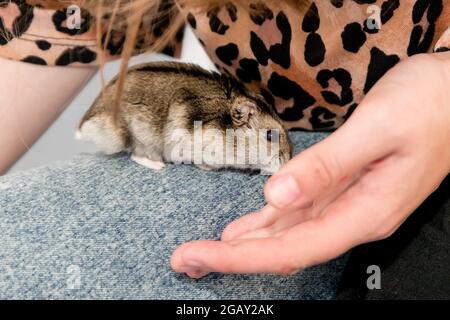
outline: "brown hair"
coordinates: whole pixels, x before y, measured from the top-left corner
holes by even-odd
[[[221,7],[230,2],[238,4],[250,11],[258,10],[258,6],[251,6],[252,3],[262,2],[262,0],[27,0],[27,2],[33,5],[39,5],[45,8],[58,10],[65,8],[69,5],[76,5],[89,11],[95,14],[97,21],[101,21],[105,16],[109,17],[108,31],[106,35],[106,39],[102,42],[101,27],[101,22],[97,23],[97,37],[99,44],[104,50],[108,43],[111,31],[116,28],[120,29],[126,25],[126,35],[121,56],[122,62],[117,81],[117,90],[112,109],[114,120],[120,104],[129,61],[133,53],[140,25],[142,21],[144,13],[152,18],[152,21],[158,21],[158,19],[166,19],[170,17],[170,26],[166,28],[160,37],[147,49],[153,51],[162,50],[179,30],[184,22],[184,18],[180,13],[175,3],[181,7],[186,8],[193,8],[206,11],[215,8]],[[295,9],[303,10],[311,0],[282,0]],[[275,5],[281,0],[264,0]],[[126,17],[126,19],[119,19],[116,17]]]

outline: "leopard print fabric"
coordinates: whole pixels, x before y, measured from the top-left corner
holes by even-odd
[[[261,1],[256,0],[251,6],[256,10],[250,12],[230,2],[222,8],[203,12],[183,10],[187,21],[220,71],[233,75],[252,89],[262,94],[274,107],[289,128],[301,128],[309,130],[329,130],[339,127],[350,115],[364,96],[385,73],[403,59],[421,53],[449,51],[450,45],[450,2],[442,0],[377,0],[314,0],[305,14],[301,14],[281,2],[277,7],[269,7]],[[25,1],[0,1],[0,56],[33,63],[52,65],[76,65],[99,64],[99,53],[95,44],[95,31],[93,20],[88,12],[83,12],[83,27],[75,33],[64,26],[65,11],[55,12],[27,5]],[[140,52],[159,35],[167,20],[159,28],[155,28],[151,24],[142,28],[136,52]],[[119,33],[107,44],[106,57],[111,59],[120,53],[124,38],[123,33]],[[176,54],[179,50],[180,34],[166,52]]]
[[[105,15],[100,22],[101,36],[100,43],[104,50],[100,49],[97,37],[97,22],[94,14],[80,7],[78,11],[73,9],[63,8],[59,10],[48,10],[39,5],[30,5],[26,0],[0,0],[0,57],[43,65],[72,66],[98,65],[102,62],[120,57],[125,40],[126,32],[126,26],[120,28],[112,29],[108,38],[107,36],[110,16]],[[155,21],[149,13],[144,15],[140,28],[134,53],[138,54],[147,50],[164,31],[170,23],[171,16],[167,15]],[[176,36],[162,52],[172,56],[178,56],[181,50],[181,42],[183,29],[180,29]],[[166,12],[167,8],[174,5],[173,0],[167,0],[161,6],[160,10]],[[126,17],[116,17],[116,21],[126,22]],[[75,15],[80,17],[79,25],[75,25]]]

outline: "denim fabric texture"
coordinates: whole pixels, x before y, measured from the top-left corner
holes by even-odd
[[[347,258],[342,257],[325,264],[310,268],[294,276],[211,274],[197,281],[172,271],[169,262],[170,255],[177,246],[187,241],[197,239],[218,239],[224,227],[233,220],[264,205],[263,186],[268,176],[236,171],[207,172],[190,165],[169,165],[160,173],[131,162],[127,154],[108,156],[83,154],[74,159],[0,177],[0,299],[203,299],[332,299]],[[324,138],[325,133],[292,132],[291,136],[297,152]]]

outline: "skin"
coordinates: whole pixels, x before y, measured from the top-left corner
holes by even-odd
[[[0,58],[0,69],[2,73],[0,80],[0,127],[0,175],[5,173],[33,144],[65,109],[98,69],[93,67],[79,68],[56,67],[40,66]]]
[[[307,267],[333,259],[360,244],[384,239],[392,235],[409,216],[440,184],[450,171],[450,52],[419,55],[405,60],[392,69],[377,83],[347,122],[326,139],[297,155],[267,182],[265,189],[266,206],[257,212],[250,213],[231,223],[224,230],[220,241],[203,240],[186,243],[177,248],[171,258],[172,268],[193,278],[199,278],[211,272],[236,273],[260,273],[293,274]]]
[[[269,180],[264,190],[268,205],[257,212],[249,214],[233,222],[224,230],[221,241],[197,241],[184,244],[173,253],[171,263],[174,270],[198,278],[212,271],[236,273],[249,272],[291,274],[309,266],[329,260],[359,244],[386,238],[435,190],[450,171],[450,103],[450,52],[437,54],[416,56],[401,63],[378,82],[345,125],[326,139],[295,157]],[[0,66],[3,76],[0,81],[0,148],[2,152],[0,159],[0,172],[5,172],[47,128],[95,72],[95,68],[70,68],[44,67],[1,59]],[[290,203],[285,203],[289,194],[296,200]],[[34,79],[31,86],[28,79]],[[14,112],[9,112],[12,105]]]

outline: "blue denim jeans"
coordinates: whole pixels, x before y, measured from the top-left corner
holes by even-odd
[[[131,162],[128,155],[120,154],[115,156],[81,155],[71,160],[0,177],[0,298],[113,299],[333,299],[345,262],[345,257],[306,270],[293,276],[211,274],[197,281],[172,271],[169,264],[170,255],[177,246],[184,242],[195,239],[218,239],[224,227],[233,220],[264,205],[263,188],[266,176],[235,171],[206,172],[189,165],[169,165],[161,172],[156,172]],[[297,152],[325,137],[322,133],[293,132],[292,136]]]

